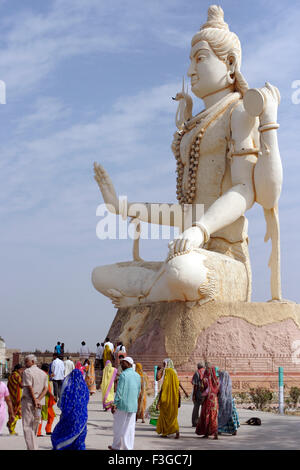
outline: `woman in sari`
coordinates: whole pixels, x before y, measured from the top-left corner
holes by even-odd
[[[42,437],[42,421],[47,421],[45,428],[46,435],[51,435],[52,427],[53,422],[56,416],[53,407],[56,403],[53,395],[51,390],[50,381],[48,373],[49,373],[49,364],[45,363],[40,367],[48,376],[48,391],[45,397],[45,403],[41,409],[41,421],[38,428],[37,436]]]
[[[141,364],[140,363],[136,363],[136,372],[140,375],[141,379],[141,387],[139,396],[138,401],[138,408],[136,416],[136,420],[141,419],[142,419],[142,423],[145,423],[145,413],[146,409],[147,395],[148,379],[147,374],[143,372],[143,369]]]
[[[114,382],[116,378],[117,373],[117,369],[113,367],[111,361],[109,360],[105,362],[105,366],[103,371],[102,384],[101,382],[102,399],[103,409],[106,411],[110,409],[113,403],[114,399]]]
[[[9,419],[8,423],[12,423],[14,421],[15,417],[12,403],[7,385],[3,382],[0,381],[0,435],[5,422],[7,418],[6,410],[6,406],[7,408]]]
[[[109,361],[112,363],[113,363],[113,355],[111,350],[108,344],[106,344],[103,353],[103,360],[104,366],[108,360]]]
[[[218,403],[219,381],[218,377],[217,377],[215,368],[208,365],[206,368],[203,379],[204,385],[204,389],[203,396],[205,396],[205,399],[202,405],[200,417],[195,432],[199,435],[203,435],[204,438],[208,438],[210,435],[214,435],[214,439],[218,439]]]
[[[85,440],[87,433],[87,428],[88,412],[87,408],[89,400],[89,391],[81,372],[77,369],[74,369],[65,379],[62,386],[61,397],[58,405],[61,410],[60,420],[54,429],[51,438],[53,450],[85,450]]]
[[[173,360],[169,358],[166,358],[163,362],[163,370],[162,377],[164,377],[164,372],[166,368],[170,368],[174,370],[176,374],[177,374],[176,370],[174,366]],[[187,398],[189,398],[189,396],[187,392],[185,390],[179,380],[179,386],[182,390]]]
[[[237,430],[240,425],[238,416],[234,400],[232,396],[232,381],[227,371],[221,371],[219,375],[220,389],[218,399],[219,404],[218,425],[218,434],[224,433],[226,434],[237,435]]]
[[[75,366],[75,369],[79,370],[82,373],[83,377],[84,378],[85,378],[86,370],[85,366],[82,365],[80,361],[78,361]]]
[[[179,382],[176,371],[173,368],[167,367],[164,371],[163,381],[158,401],[157,407],[160,411],[159,416],[157,421],[156,432],[163,437],[167,437],[168,435],[176,433],[175,439],[179,438],[178,411],[180,401]]]
[[[21,374],[23,369],[21,365],[17,364],[14,368],[13,372],[10,375],[8,379],[7,385],[12,404],[15,417],[13,421],[8,421],[7,425],[10,435],[16,435],[15,428],[18,420],[22,418],[21,408],[22,386],[22,378]]]
[[[91,359],[91,361],[87,360],[89,362],[85,365],[87,365],[86,370],[85,380],[89,390],[91,396],[92,395],[96,393],[95,373],[94,364],[94,363]]]
[[[156,427],[159,416],[159,410],[157,407],[158,402],[159,398],[159,393],[158,393],[155,398],[153,402],[149,407],[147,410],[147,415],[150,419],[149,424],[150,424]]]

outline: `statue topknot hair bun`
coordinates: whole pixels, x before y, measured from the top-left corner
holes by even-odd
[[[226,30],[230,30],[228,25],[224,20],[224,12],[222,8],[220,6],[216,5],[211,5],[208,10],[208,14],[207,21],[201,28],[201,30],[208,28],[214,28]]]

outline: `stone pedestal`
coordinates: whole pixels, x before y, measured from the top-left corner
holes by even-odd
[[[179,371],[193,371],[199,359],[207,359],[220,367],[235,372],[276,373],[277,359],[284,354],[289,370],[300,372],[300,347],[300,305],[288,301],[259,303],[245,302],[222,302],[212,301],[202,305],[186,302],[162,302],[119,309],[107,335],[114,341],[122,340],[127,348],[127,353],[150,370],[154,364],[160,364],[164,358],[170,357]]]

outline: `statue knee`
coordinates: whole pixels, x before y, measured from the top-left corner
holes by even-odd
[[[96,290],[97,290],[102,293],[106,292],[106,290],[113,286],[113,277],[110,269],[106,269],[109,268],[105,266],[101,266],[93,269],[91,279],[92,277],[92,283]]]
[[[97,267],[93,269],[91,277],[92,283],[96,290],[99,290],[99,285],[100,287],[102,277],[100,272],[101,268]]]
[[[205,257],[201,254],[196,252],[192,252],[184,255],[177,256],[168,261],[166,268],[167,281],[170,288],[175,289],[183,290],[196,298],[199,294],[199,289],[202,283],[206,281],[207,268],[205,267],[204,262]]]

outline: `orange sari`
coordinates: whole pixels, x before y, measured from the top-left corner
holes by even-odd
[[[7,388],[8,388],[15,416],[15,419],[12,421],[8,421],[7,426],[9,430],[10,434],[15,434],[15,429],[18,419],[22,418],[21,408],[22,386],[22,379],[20,374],[16,370],[8,377]]]
[[[88,387],[90,394],[92,394],[96,393],[96,389],[95,376],[94,362],[91,360],[89,365],[88,366],[85,378],[85,381]]]

